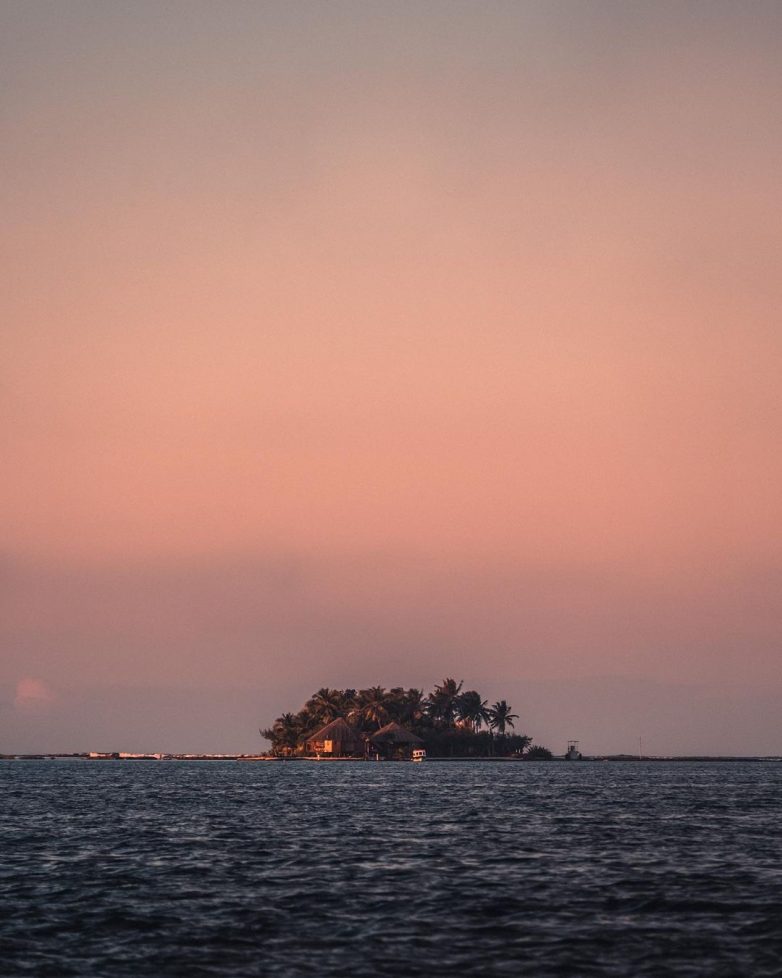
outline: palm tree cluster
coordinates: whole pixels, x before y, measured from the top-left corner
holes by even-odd
[[[272,743],[272,753],[287,755],[302,754],[306,739],[335,719],[342,718],[361,733],[371,734],[392,720],[422,737],[429,756],[504,756],[522,753],[531,743],[531,737],[513,732],[517,716],[504,698],[491,705],[475,690],[463,690],[463,681],[446,678],[428,694],[416,688],[373,686],[362,690],[322,688],[313,694],[298,713],[285,713],[276,719],[271,728],[259,732]]]

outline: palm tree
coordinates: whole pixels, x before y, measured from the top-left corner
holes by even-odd
[[[288,753],[292,752],[297,748],[302,732],[302,716],[287,712],[275,720],[272,728],[259,731],[265,738],[271,740],[273,750]]]
[[[456,711],[459,718],[465,726],[472,730],[478,730],[484,722],[488,722],[490,717],[487,703],[476,690],[462,692],[456,703]]]
[[[377,686],[359,691],[356,698],[356,706],[353,713],[363,722],[378,728],[388,721],[389,713],[389,696],[384,687]]]
[[[513,720],[518,719],[518,715],[511,713],[512,709],[504,699],[495,703],[489,712],[489,723],[492,730],[497,730],[502,737],[506,732],[506,727],[514,728]]]
[[[400,711],[401,717],[400,722],[404,725],[414,727],[418,725],[424,716],[426,703],[426,697],[422,689],[410,688],[405,692],[402,707]]]
[[[345,708],[343,692],[337,689],[321,688],[305,703],[305,710],[313,724],[324,725],[345,714]]]
[[[447,727],[453,726],[459,694],[464,681],[457,682],[450,677],[443,680],[442,684],[436,686],[428,698],[428,711],[434,720]]]
[[[402,687],[394,687],[389,690],[387,696],[387,707],[390,719],[403,724],[403,718],[406,690]]]

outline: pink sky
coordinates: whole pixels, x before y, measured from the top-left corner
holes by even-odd
[[[2,12],[3,256],[9,284],[0,298],[0,413],[4,449],[0,749],[91,749],[95,740],[156,734],[143,748],[254,749],[256,728],[321,684],[430,684],[455,672],[497,696],[512,687],[514,707],[554,742],[586,731],[600,750],[623,750],[636,706],[604,719],[605,690],[626,682],[668,720],[660,751],[688,751],[723,738],[726,697],[736,700],[731,735],[741,751],[782,753],[782,728],[757,705],[782,686],[780,588],[782,422],[778,186],[782,134],[778,106],[782,12],[776,3],[448,3],[24,3]],[[207,737],[187,705],[187,691],[217,704]],[[21,682],[45,692],[23,716],[14,705]],[[125,726],[84,705],[125,703]],[[245,699],[238,721],[228,689]]]

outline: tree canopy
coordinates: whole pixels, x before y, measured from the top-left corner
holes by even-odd
[[[272,753],[293,757],[304,753],[306,740],[329,722],[341,717],[359,733],[370,735],[389,722],[396,722],[422,738],[429,756],[477,757],[523,755],[533,742],[530,736],[515,732],[515,723],[519,718],[504,698],[490,706],[477,690],[463,690],[463,682],[447,676],[427,694],[416,688],[374,686],[364,689],[335,689],[324,687],[314,692],[298,713],[285,713],[278,717],[270,728],[260,731],[271,743]]]

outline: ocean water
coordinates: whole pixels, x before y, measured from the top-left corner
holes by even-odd
[[[143,978],[218,976],[534,976],[762,976],[782,975],[782,763],[437,763],[412,764],[84,762],[0,762],[0,973],[4,976]]]

